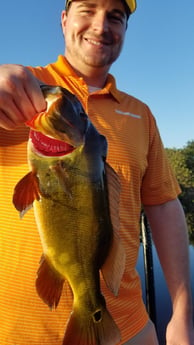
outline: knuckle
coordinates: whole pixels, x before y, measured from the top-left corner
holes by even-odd
[[[26,67],[19,65],[2,65],[0,68],[0,91],[1,93],[6,92],[11,93],[15,92],[19,89],[19,85],[28,82],[29,78],[29,72]]]
[[[5,90],[7,90],[7,93],[11,94],[16,92],[17,90],[17,86],[14,79],[16,79],[12,77],[10,78],[5,80],[4,85],[5,83]],[[6,93],[5,91],[4,96],[5,98]]]
[[[21,80],[25,83],[29,81],[31,74],[26,67],[23,66],[19,66],[20,68],[18,72],[19,72],[19,76]]]

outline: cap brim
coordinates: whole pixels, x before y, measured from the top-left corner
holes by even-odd
[[[129,8],[131,13],[133,13],[136,9],[136,0],[125,0]],[[71,1],[72,0],[66,0],[66,8],[67,8],[69,4]]]

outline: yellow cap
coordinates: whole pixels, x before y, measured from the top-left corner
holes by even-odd
[[[133,13],[136,9],[136,0],[125,0],[126,3],[129,8],[130,12]],[[66,0],[66,8],[67,8],[70,2],[74,0]]]
[[[136,0],[125,0],[129,8],[131,13],[133,13],[136,9],[136,5],[137,7],[136,2]]]

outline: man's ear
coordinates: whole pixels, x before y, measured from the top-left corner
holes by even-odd
[[[67,17],[67,11],[65,10],[63,10],[61,14],[61,26],[64,33],[65,30],[66,23]]]

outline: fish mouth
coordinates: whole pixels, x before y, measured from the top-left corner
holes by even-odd
[[[63,141],[52,138],[45,135],[40,132],[32,130],[30,130],[30,133],[29,138],[31,141],[35,150],[42,155],[47,156],[63,156],[68,154],[72,152],[75,148],[71,145]]]

